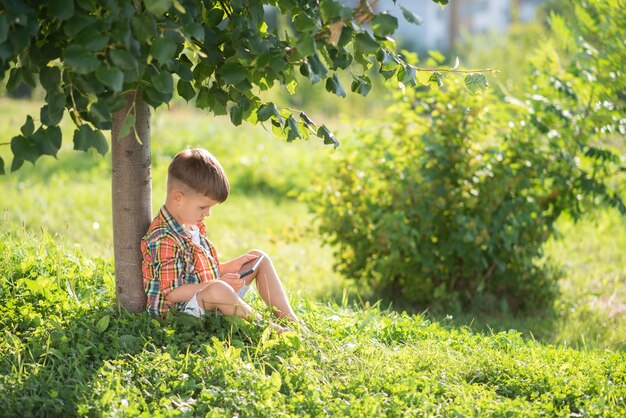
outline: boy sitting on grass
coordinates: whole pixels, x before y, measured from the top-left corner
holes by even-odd
[[[260,318],[242,298],[251,282],[255,281],[260,295],[277,317],[298,321],[290,305],[280,280],[269,257],[261,251],[254,250],[227,262],[220,262],[215,247],[206,237],[204,218],[210,216],[211,208],[227,199],[229,192],[229,182],[223,169],[215,157],[203,148],[180,151],[169,164],[166,200],[141,242],[143,279],[147,298],[147,310],[150,314],[163,317],[170,308],[198,317],[210,310],[218,310],[225,315],[235,315],[245,318]],[[245,262],[264,256],[258,269],[244,278],[240,278],[238,271]]]

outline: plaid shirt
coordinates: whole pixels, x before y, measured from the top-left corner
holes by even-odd
[[[165,300],[165,296],[174,289],[184,284],[196,284],[208,282],[220,277],[217,251],[213,245],[206,237],[206,228],[203,222],[196,224],[200,230],[200,245],[193,243],[191,235],[180,223],[174,219],[164,205],[152,222],[148,231],[141,241],[141,249],[143,258],[142,271],[145,291],[147,295],[147,312],[155,316],[165,316],[170,306],[175,306],[179,304],[168,304]]]

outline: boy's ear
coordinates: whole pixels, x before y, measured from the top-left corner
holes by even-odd
[[[175,202],[179,203],[182,199],[184,195],[181,191],[177,190],[174,190],[172,193],[172,198]]]

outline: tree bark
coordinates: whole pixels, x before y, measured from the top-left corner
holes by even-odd
[[[151,172],[150,143],[150,108],[143,100],[140,93],[128,93],[126,108],[113,114],[112,139],[112,200],[115,277],[117,303],[131,312],[140,312],[146,309],[146,300],[141,271],[141,259],[140,240],[149,228],[151,217]],[[119,135],[127,116],[134,114],[136,118],[135,127],[129,134],[120,139]]]

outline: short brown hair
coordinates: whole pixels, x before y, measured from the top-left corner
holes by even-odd
[[[172,179],[178,180],[196,192],[221,203],[225,201],[228,197],[230,188],[228,179],[225,172],[217,159],[211,153],[204,149],[200,148],[188,149],[179,152],[174,158],[170,164],[168,170],[168,189]]]

